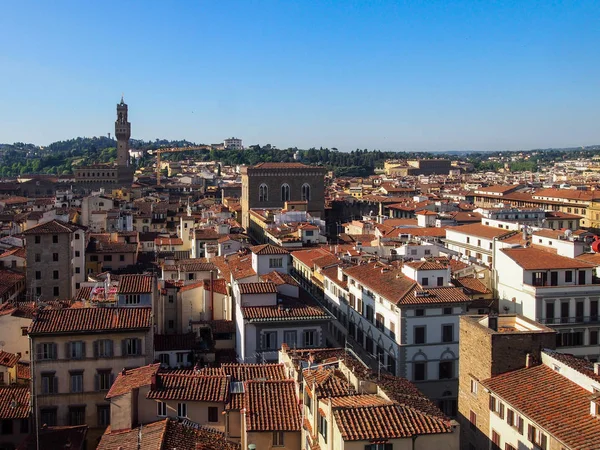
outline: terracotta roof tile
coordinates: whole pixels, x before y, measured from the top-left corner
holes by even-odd
[[[142,439],[139,443],[139,438],[140,432],[139,428],[123,430],[118,430],[112,431],[109,426],[97,446],[97,450],[113,450],[121,448],[124,450],[134,449],[141,450],[161,450],[166,429],[168,419],[148,424],[142,426]]]
[[[390,301],[396,303],[408,293],[416,286],[415,282],[402,274],[401,270],[388,266],[375,262],[377,263],[363,264],[344,269],[344,273],[366,287]]]
[[[315,302],[310,300],[302,301],[281,296],[283,301],[277,305],[254,306],[242,307],[242,314],[245,320],[252,322],[288,321],[291,320],[328,320],[332,318],[324,309]]]
[[[570,354],[562,353],[549,350],[544,350],[544,352],[550,355],[555,359],[563,363],[569,367],[590,378],[600,383],[600,375],[596,375],[594,371],[594,364],[587,360]]]
[[[37,312],[37,319],[32,322],[29,332],[31,335],[38,334],[69,333],[87,333],[103,331],[122,331],[136,329],[148,329],[152,327],[152,308],[132,308],[128,307],[114,308],[105,308],[91,307],[89,308],[45,309]]]
[[[470,301],[469,297],[465,294],[461,288],[449,287],[444,287],[422,288],[415,285],[410,291],[397,302],[398,305],[429,304],[463,303]]]
[[[287,284],[294,286],[299,286],[296,280],[290,275],[286,273],[276,272],[278,271],[274,271],[260,276],[263,281],[269,281],[274,283],[278,286]]]
[[[376,406],[341,408],[334,409],[333,414],[343,439],[348,441],[404,438],[418,435],[429,434],[448,433],[452,432],[452,428],[448,422],[436,417],[430,416],[406,406],[394,404]]]
[[[268,282],[260,282],[238,283],[240,294],[266,294],[277,293],[277,288],[274,282],[266,281]]]
[[[21,358],[21,356],[16,354],[11,353],[1,350],[0,353],[0,366],[11,368],[15,366]]]
[[[261,244],[263,245],[258,245],[250,247],[250,251],[255,254],[260,255],[277,255],[290,254],[285,248],[277,246],[270,244]]]
[[[319,397],[330,397],[347,396],[354,393],[354,389],[340,370],[335,368],[322,367],[315,369],[304,369],[303,374],[305,385],[311,392]]]
[[[286,380],[284,364],[247,364],[227,363],[218,368],[201,368],[199,374],[204,375],[217,375],[230,376],[232,381],[239,381],[239,382],[263,379],[268,380]]]
[[[600,422],[590,414],[590,398],[592,394],[545,365],[539,365],[506,373],[481,381],[482,385],[530,419],[546,430],[567,447],[576,450],[583,450],[600,449]]]
[[[152,378],[158,372],[160,365],[158,363],[120,372],[115,380],[106,396],[107,399],[127,393],[134,389],[151,384]]]
[[[519,266],[526,270],[540,270],[563,269],[592,268],[596,267],[594,264],[576,259],[551,253],[537,248],[528,247],[526,248],[509,248],[500,250],[505,254]]]
[[[411,262],[405,263],[405,265],[414,269],[419,270],[443,270],[447,268],[447,265],[438,262],[426,261],[415,261]]]
[[[514,231],[512,231],[495,227],[484,225],[480,223],[475,223],[453,227],[449,227],[447,230],[467,235],[489,239],[498,238],[502,237],[509,234],[514,234]]]
[[[313,248],[315,249],[300,250],[292,252],[292,257],[302,263],[306,266],[312,269],[314,265],[315,260],[325,256],[330,256],[335,257],[332,253],[327,250],[323,248]]]
[[[0,387],[0,419],[25,419],[30,417],[30,386],[15,386]]]
[[[78,226],[70,223],[63,222],[59,220],[53,220],[48,222],[35,226],[23,232],[24,235],[51,234],[71,233],[82,228]]]
[[[246,412],[246,426],[248,431],[300,431],[301,427],[301,418],[296,391],[295,380],[285,380],[283,381],[250,381],[246,382],[246,393],[247,397]]]
[[[16,373],[17,379],[28,380],[32,379],[31,378],[30,364],[27,362],[21,362],[17,363],[17,369]]]
[[[196,401],[209,402],[224,402],[227,400],[228,390],[227,378],[223,376],[207,376],[199,375],[193,370],[189,370],[186,374],[184,370],[174,374],[168,373],[159,373],[156,380],[156,385],[148,392],[147,397],[151,399]]]
[[[204,285],[204,289],[207,291],[213,291],[220,294],[226,295],[228,294],[227,285],[227,281],[224,279],[215,279],[212,284],[213,288],[212,290],[210,280],[205,280],[203,281]]]
[[[470,294],[490,294],[492,291],[485,286],[479,279],[472,277],[460,277],[455,280],[456,285],[462,287]]]
[[[120,277],[118,291],[119,294],[137,293],[152,293],[153,290],[154,280],[153,276],[149,275],[144,275],[137,274],[133,275],[123,275]]]
[[[240,444],[230,441],[226,439],[224,433],[208,427],[199,425],[188,420],[185,420],[180,423],[174,420],[168,420],[166,432],[164,436],[162,449],[193,450],[241,450]]]
[[[332,408],[348,408],[370,406],[389,405],[395,402],[388,400],[381,396],[374,394],[365,394],[363,395],[355,395],[341,396],[335,397],[331,399],[331,404]]]

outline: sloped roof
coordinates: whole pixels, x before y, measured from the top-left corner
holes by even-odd
[[[121,331],[152,328],[152,312],[151,308],[126,307],[112,308],[89,307],[88,308],[45,309],[37,312],[37,318],[31,323],[29,335],[42,334],[69,333],[93,333],[103,331]]]
[[[277,246],[270,244],[261,244],[263,245],[258,245],[250,247],[250,251],[255,254],[260,255],[280,255],[289,254],[288,250],[282,247]]]
[[[60,221],[55,219],[33,227],[23,232],[24,235],[51,234],[71,233],[82,228],[73,224]]]
[[[545,365],[538,365],[531,367],[517,370],[506,373],[481,381],[481,384],[528,418],[538,424],[571,449],[582,450],[600,449],[600,422],[590,414],[590,399],[591,393]]]
[[[296,386],[294,380],[279,380],[275,381],[250,381],[246,382],[246,397],[247,401],[246,408],[246,426],[248,431],[300,431],[301,423],[300,409],[296,395]]]
[[[157,363],[129,370],[121,371],[113,383],[106,397],[108,399],[127,393],[134,389],[151,384],[152,378],[158,371],[160,364]]]
[[[6,386],[0,387],[0,419],[25,419],[30,417],[30,387],[26,385],[24,386]]]

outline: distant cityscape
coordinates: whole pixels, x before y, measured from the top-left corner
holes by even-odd
[[[600,146],[509,152],[444,152],[435,154],[326,149],[278,149],[271,145],[245,145],[243,138],[231,137],[215,144],[159,140],[147,142],[130,139],[135,129],[123,96],[117,104],[114,137],[72,139],[42,147],[20,143],[0,145],[0,449],[139,450],[357,450],[443,449],[566,450],[600,449]]]

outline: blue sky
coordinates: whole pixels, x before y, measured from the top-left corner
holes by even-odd
[[[278,146],[360,148],[391,150],[496,150],[600,144],[600,9],[598,1],[371,1],[261,0],[227,1],[29,1],[3,2],[0,18],[0,142],[24,141],[44,145],[56,140],[114,133],[115,106],[123,91],[129,107],[134,139],[170,138],[213,144],[231,136],[242,137],[245,144],[268,143]]]

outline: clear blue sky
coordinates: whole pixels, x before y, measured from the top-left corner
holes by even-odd
[[[519,149],[600,144],[600,5],[598,1],[386,1],[249,0],[169,1],[21,1],[3,2],[0,17],[0,142],[24,141],[44,145],[56,140],[114,133],[115,107],[123,91],[129,107],[134,139],[173,138],[213,144],[231,136],[242,137],[246,145],[257,143],[299,147],[376,148],[387,150]]]

